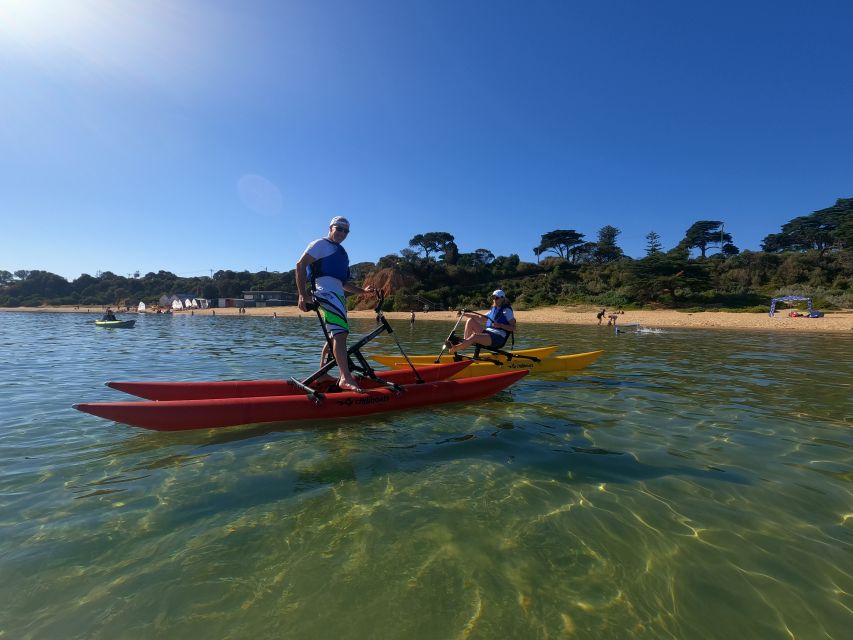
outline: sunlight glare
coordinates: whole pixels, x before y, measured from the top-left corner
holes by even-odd
[[[278,187],[265,177],[252,174],[248,174],[241,177],[238,181],[237,189],[243,204],[248,208],[263,215],[274,216],[282,210],[283,204],[283,197]]]
[[[0,50],[7,49],[23,61],[74,75],[87,74],[107,80],[125,83],[139,83],[144,86],[179,87],[192,78],[200,79],[210,68],[211,53],[222,39],[224,22],[217,11],[200,7],[192,3],[173,3],[160,0],[113,2],[106,0],[0,0]]]
[[[95,9],[89,3],[78,0],[0,0],[0,39],[30,50],[37,47],[66,41],[70,38],[83,36],[91,24],[92,11],[86,9]]]

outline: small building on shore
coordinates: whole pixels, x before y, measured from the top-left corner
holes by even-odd
[[[288,306],[296,305],[297,297],[295,293],[282,291],[259,291],[246,291],[242,292],[242,301],[238,301],[232,306],[259,307]]]

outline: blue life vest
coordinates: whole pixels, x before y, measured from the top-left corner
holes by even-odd
[[[343,283],[347,282],[350,278],[349,260],[348,255],[345,250],[341,245],[324,238],[324,240],[330,244],[335,248],[334,252],[327,256],[316,260],[307,266],[307,275],[310,281],[314,283],[318,277],[330,277],[338,279]]]
[[[495,328],[492,327],[496,323],[508,325],[510,324],[509,320],[506,316],[504,309],[509,308],[511,311],[511,306],[507,305],[500,307],[492,307],[486,315],[488,319],[486,324],[486,328],[492,328],[493,331],[500,332],[505,336],[509,333],[507,330]]]

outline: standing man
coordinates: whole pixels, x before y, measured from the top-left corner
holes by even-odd
[[[308,310],[307,305],[308,294],[307,283],[311,283],[332,343],[333,354],[340,373],[338,384],[341,390],[363,392],[350,373],[347,351],[348,328],[345,292],[362,294],[374,291],[373,287],[362,288],[350,282],[349,258],[341,244],[350,231],[349,221],[343,217],[337,216],[330,221],[328,235],[310,243],[296,265],[296,282],[298,293],[298,308],[304,312]],[[328,343],[322,348],[321,367],[328,353]]]

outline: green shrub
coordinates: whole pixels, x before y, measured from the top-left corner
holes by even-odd
[[[598,306],[605,308],[625,308],[629,306],[630,301],[626,296],[616,291],[610,291],[596,296],[595,296],[589,301]]]

